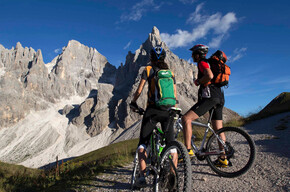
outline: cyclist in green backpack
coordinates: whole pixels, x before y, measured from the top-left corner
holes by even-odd
[[[176,105],[176,84],[174,74],[170,71],[167,63],[165,63],[166,51],[160,46],[156,46],[151,50],[150,55],[150,65],[146,66],[141,76],[141,80],[138,88],[135,93],[133,100],[130,104],[130,109],[135,110],[139,108],[136,102],[140,95],[147,80],[149,84],[148,89],[148,96],[147,107],[144,114],[141,127],[139,144],[138,145],[138,152],[140,168],[140,176],[136,184],[140,187],[145,187],[146,185],[145,175],[146,165],[145,161],[147,157],[146,151],[146,147],[148,146],[151,133],[158,122],[160,121],[163,132],[168,126],[168,130],[165,132],[166,136],[166,144],[174,140],[174,134],[173,125],[168,125],[169,112],[168,109]]]

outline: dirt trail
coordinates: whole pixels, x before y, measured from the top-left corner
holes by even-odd
[[[290,191],[290,127],[290,113],[288,112],[257,121],[247,125],[246,129],[255,141],[257,150],[255,165],[245,174],[237,178],[222,178],[215,174],[206,163],[206,161],[201,162],[197,160],[192,162],[193,178],[192,177],[193,186],[192,191],[273,191]],[[79,186],[73,190],[75,191],[84,191],[89,192],[98,191],[130,191],[130,183],[132,164],[125,167],[122,167],[107,171],[93,180],[90,185],[85,185]]]

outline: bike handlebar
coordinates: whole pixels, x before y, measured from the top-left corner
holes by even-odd
[[[137,110],[138,111],[134,111],[137,113],[141,115],[144,115],[145,111],[144,109],[139,107]]]
[[[138,106],[135,106],[130,104],[130,108],[131,108],[133,112],[138,113],[140,115],[144,115],[145,111],[144,109]]]

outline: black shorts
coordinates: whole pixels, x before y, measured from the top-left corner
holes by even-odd
[[[160,122],[162,130],[165,131],[166,144],[167,144],[172,141],[174,141],[174,134],[173,125],[169,119],[169,112],[152,107],[148,106],[143,117],[141,128],[140,135],[139,145],[143,145],[148,146],[150,139],[151,134],[157,123]]]
[[[203,115],[210,110],[215,107],[214,114],[213,112],[212,120],[222,120],[223,118],[222,119],[223,112],[224,100],[219,98],[203,98],[197,102],[190,110],[194,111],[199,117]]]

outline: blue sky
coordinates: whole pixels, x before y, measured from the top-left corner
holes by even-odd
[[[191,53],[187,50],[195,44],[203,43],[210,46],[209,55],[219,48],[229,56],[228,64],[232,71],[229,88],[225,89],[226,99],[226,106],[242,115],[246,115],[252,112],[256,112],[268,103],[281,92],[290,91],[290,45],[290,2],[286,0],[273,1],[265,0],[252,0],[234,1],[230,0],[218,1],[210,0],[206,1],[196,0],[141,0],[137,1],[127,0],[27,0],[0,0],[0,44],[10,49],[19,41],[24,46],[42,50],[45,64],[49,62],[61,52],[62,47],[66,46],[69,40],[74,39],[90,47],[94,47],[107,58],[109,62],[116,66],[125,61],[128,51],[134,52],[147,38],[153,27],[156,26],[160,31],[162,38],[176,55],[190,61]]]

